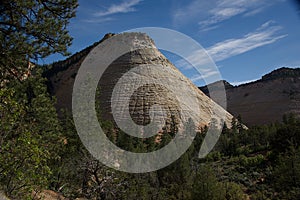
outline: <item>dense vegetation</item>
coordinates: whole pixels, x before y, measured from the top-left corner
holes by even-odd
[[[67,29],[67,26],[71,18],[75,17],[75,9],[78,7],[77,0],[28,0],[24,1],[14,0],[2,0],[0,6],[0,74],[1,82],[5,79],[22,79],[24,74],[28,71],[28,62],[35,62],[54,53],[60,53],[64,55],[68,55],[67,47],[71,45],[72,39]]]
[[[46,189],[50,189],[58,192],[70,198],[84,197],[88,199],[248,199],[299,199],[300,195],[300,121],[292,115],[283,117],[283,122],[257,127],[252,127],[246,131],[237,120],[230,129],[225,127],[217,144],[212,152],[204,159],[197,158],[201,142],[205,134],[205,129],[198,133],[193,144],[181,158],[171,165],[158,171],[144,174],[129,174],[111,169],[103,165],[92,157],[83,146],[78,137],[69,113],[65,113],[64,117],[58,118],[54,105],[54,99],[47,92],[45,81],[38,69],[35,74],[21,83],[12,81],[4,88],[0,89],[0,113],[1,117],[0,128],[0,187],[8,196],[18,199],[32,198],[34,193]],[[141,152],[152,151],[162,147],[173,137],[176,130],[176,126],[164,132],[161,143],[155,143],[153,138],[146,140],[141,140],[127,136],[108,122],[102,121],[101,123],[110,139],[119,146],[130,151]],[[189,131],[194,125],[190,121],[186,126]]]
[[[186,153],[178,160],[171,165],[155,172],[140,174],[128,174],[108,168],[93,158],[82,145],[75,129],[70,113],[65,112],[59,119],[54,104],[56,99],[48,94],[45,79],[41,74],[54,73],[60,70],[57,66],[46,72],[40,67],[36,66],[31,74],[23,75],[28,72],[28,63],[56,52],[66,54],[67,47],[72,43],[66,27],[69,21],[75,14],[77,0],[44,0],[40,1],[34,0],[23,1],[3,0],[0,5],[0,108],[0,190],[13,199],[34,199],[40,191],[48,189],[58,192],[71,199],[82,197],[89,199],[224,199],[300,199],[300,121],[292,115],[283,117],[282,122],[244,130],[240,120],[233,123],[231,129],[224,127],[222,134],[216,147],[204,160],[197,157],[201,142],[206,132],[205,128],[198,133],[193,143]],[[160,148],[170,141],[176,132],[176,124],[171,124],[170,129],[164,129],[161,143],[155,143],[153,138],[142,140],[130,137],[116,128],[109,122],[101,120],[101,124],[109,138],[117,145],[125,149],[136,152],[142,152],[151,151]],[[186,131],[194,130],[193,122],[187,122]],[[74,56],[75,60],[83,56],[79,53]]]

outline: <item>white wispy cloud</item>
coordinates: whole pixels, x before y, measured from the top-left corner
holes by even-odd
[[[119,13],[126,13],[135,11],[137,10],[133,7],[135,6],[141,2],[143,0],[128,0],[123,2],[119,4],[112,4],[110,7],[103,11],[99,11],[95,13],[94,12],[94,16],[98,17],[102,17]]]
[[[267,8],[274,4],[283,1],[281,0],[228,0],[214,0],[206,1],[198,0],[194,0],[190,3],[185,5],[178,5],[179,8],[174,10],[172,14],[173,20],[173,25],[179,25],[191,21],[195,22],[196,19],[200,27],[200,32],[208,31],[219,27],[220,23],[236,16],[249,17],[257,14],[264,11]]]
[[[218,43],[212,46],[207,49],[208,54],[212,57],[214,61],[219,61],[241,54],[259,47],[273,43],[287,36],[287,34],[278,34],[278,31],[282,29],[282,27],[274,25],[273,26],[274,21],[268,21],[260,26],[256,31],[247,34],[240,38],[235,38],[226,40]]]
[[[198,0],[194,0],[189,3],[179,4],[177,9],[173,9],[172,14],[173,21],[173,25],[177,26],[183,24],[192,20],[196,20],[207,17],[207,10],[212,9],[214,6],[215,8],[215,0],[208,1]]]
[[[247,34],[239,38],[233,38],[222,41],[215,44],[210,47],[206,48],[206,52],[202,50],[195,51],[184,60],[182,59],[175,62],[176,66],[184,70],[189,70],[195,67],[199,70],[202,76],[197,76],[191,77],[192,81],[197,81],[202,78],[206,78],[215,74],[213,70],[209,70],[210,62],[211,64],[210,57],[216,62],[224,60],[229,58],[252,50],[256,48],[270,44],[275,42],[287,36],[286,34],[281,34],[280,31],[283,28],[277,25],[276,25],[274,21],[268,21],[263,24],[254,31]],[[192,63],[193,65],[189,64]]]
[[[262,6],[259,8],[254,9],[249,11],[244,14],[243,15],[243,16],[248,17],[253,16],[261,12],[269,6],[267,5],[263,6]]]
[[[271,4],[270,1],[264,0],[218,0],[215,7],[209,10],[208,9],[207,18],[199,22],[200,27],[200,31],[202,29],[207,29],[207,27],[212,26],[225,20],[227,20],[235,16],[243,14],[245,16],[251,16],[263,11],[268,6],[266,6]]]
[[[86,19],[82,20],[82,22],[89,23],[102,23],[114,20],[112,17],[105,17],[103,18],[96,18]]]
[[[214,70],[209,70],[211,71],[207,71],[206,73],[194,75],[189,79],[193,82],[196,82],[201,80],[206,79],[210,77],[219,73],[218,71]]]

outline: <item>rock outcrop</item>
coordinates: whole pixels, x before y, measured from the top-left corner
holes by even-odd
[[[113,90],[117,83],[126,74],[127,78],[123,84],[124,90],[119,93],[117,97],[120,112],[129,106],[130,116],[135,123],[139,125],[145,125],[149,123],[151,118],[150,113],[154,105],[159,105],[169,118],[165,120],[171,120],[171,118],[188,120],[185,116],[192,118],[198,127],[208,125],[213,117],[219,120],[222,114],[225,113],[225,121],[230,128],[232,116],[203,93],[171,63],[167,59],[155,46],[153,41],[145,34],[141,33],[125,33],[127,42],[135,49],[121,56],[110,64],[102,76],[99,82],[100,94],[100,106],[102,115],[104,119],[113,120],[111,105]],[[68,59],[60,63],[62,66],[65,63],[71,63],[66,67],[61,67],[57,64],[52,71],[53,73],[48,73],[49,84],[52,94],[56,96],[58,109],[62,108],[71,109],[72,93],[72,89],[75,77],[80,66],[86,55],[93,47],[87,51],[83,50],[84,53],[77,53],[81,55],[73,62]],[[122,103],[122,97],[138,85],[141,80],[145,83],[135,89],[130,98],[129,105]],[[156,80],[152,84],[151,80]]]
[[[271,72],[271,73],[264,75],[261,79],[254,82],[244,84],[237,86],[233,86],[226,82],[225,83],[226,86],[227,106],[228,111],[236,117],[240,114],[246,126],[269,124],[268,123],[280,122],[284,114],[294,113],[300,117],[300,69],[281,68]],[[201,90],[208,95],[207,87],[200,87]],[[214,88],[213,83],[210,88]],[[219,88],[215,88],[216,92]]]

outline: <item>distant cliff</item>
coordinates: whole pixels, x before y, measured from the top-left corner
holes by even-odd
[[[260,125],[277,121],[281,121],[283,114],[294,113],[300,116],[300,68],[293,69],[284,67],[284,68],[277,69],[265,75],[259,80],[237,86],[233,86],[224,80],[225,89],[226,87],[227,103],[227,110],[235,116],[241,115],[244,123],[249,126],[254,125]],[[201,87],[200,88],[203,92],[209,96],[207,86]],[[217,91],[219,89],[214,87],[214,83],[209,86]]]
[[[261,80],[264,81],[273,80],[283,78],[299,78],[300,76],[300,68],[293,69],[291,68],[284,67],[277,69],[263,76]]]

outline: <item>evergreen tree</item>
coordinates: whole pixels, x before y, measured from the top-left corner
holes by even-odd
[[[247,197],[244,193],[240,186],[236,183],[232,182],[225,182],[224,184],[223,182],[223,186],[225,190],[225,199],[228,200],[246,200],[247,198]]]
[[[280,155],[277,163],[278,163],[275,167],[274,174],[273,176],[275,180],[275,187],[279,190],[283,190],[288,191],[294,188],[300,188],[300,148],[296,149],[292,146],[291,146],[286,153]]]
[[[207,165],[201,165],[199,168],[193,184],[192,197],[192,199],[199,200],[208,200],[206,199],[214,200],[225,199],[225,191],[221,184],[218,182],[214,173]]]
[[[18,0],[2,0],[0,6],[0,63],[1,79],[6,79],[13,78],[22,79],[22,75],[27,69],[29,61],[36,61],[37,59],[44,58],[54,53],[61,53],[68,56],[67,47],[70,46],[72,40],[68,32],[67,27],[70,19],[75,16],[75,10],[78,5],[76,0],[63,0],[59,1],[55,0],[41,0],[43,1],[33,0],[20,1]]]
[[[291,146],[292,146],[297,149],[300,145],[300,120],[296,118],[292,113],[290,116],[284,118],[284,124],[280,127],[279,127],[274,136],[271,140],[271,144],[277,153],[284,152]]]
[[[54,102],[47,93],[46,85],[44,83],[44,79],[40,78],[40,73],[34,76],[24,80],[22,85],[13,81],[10,82],[8,87],[0,89],[0,116],[1,114],[0,129],[0,182],[1,188],[11,197],[20,198],[31,194],[31,191],[49,186],[52,181],[53,168],[60,159],[60,152],[64,146],[64,141],[61,133],[61,129],[54,106]]]

